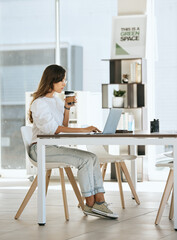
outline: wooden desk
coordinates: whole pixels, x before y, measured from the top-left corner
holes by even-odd
[[[48,135],[38,135],[37,145],[38,167],[38,225],[45,225],[46,221],[45,202],[45,146],[48,145],[173,145],[174,157],[174,229],[177,230],[177,133],[151,133],[153,134],[142,132],[121,134],[101,135],[76,134],[70,134]],[[134,164],[134,170],[137,168]]]

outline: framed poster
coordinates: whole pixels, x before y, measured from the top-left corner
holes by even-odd
[[[111,54],[111,58],[113,59],[127,57],[145,57],[146,53],[146,25],[147,19],[146,15],[132,15],[130,16],[121,16],[115,17],[113,18],[112,27],[112,37]]]

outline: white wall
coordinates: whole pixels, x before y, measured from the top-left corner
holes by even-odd
[[[101,83],[109,83],[109,63],[101,61],[101,59],[110,58],[111,39],[112,23],[112,16],[117,16],[117,0],[88,0],[90,1],[82,0],[60,0],[61,5],[60,9],[61,13],[61,27],[60,31],[61,35],[61,42],[68,42],[73,45],[78,45],[83,46],[83,50],[84,54],[83,59],[83,64],[84,82],[83,86],[85,91],[101,91]]]
[[[177,0],[171,0],[169,1],[165,0],[155,0],[155,13],[157,21],[157,30],[158,52],[158,60],[155,66],[155,106],[156,118],[160,118],[160,128],[163,130],[177,130],[177,45],[176,41],[177,35]]]

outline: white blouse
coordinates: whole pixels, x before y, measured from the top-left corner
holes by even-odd
[[[37,135],[48,134],[55,134],[56,131],[58,127],[63,125],[64,111],[64,102],[59,98],[55,96],[51,98],[45,97],[41,97],[37,99],[32,103],[31,108],[33,120],[32,139],[32,143],[37,142]]]

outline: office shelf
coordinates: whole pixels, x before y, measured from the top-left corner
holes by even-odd
[[[124,119],[129,117],[127,116],[130,114],[134,116],[135,124],[135,130],[142,130],[146,129],[146,117],[147,113],[146,102],[146,81],[147,83],[146,76],[146,60],[140,57],[135,58],[133,57],[124,57],[126,58],[112,59],[102,59],[109,62],[110,75],[110,80],[108,84],[102,84],[102,108],[113,108],[112,103],[113,93],[114,89],[118,91],[119,90],[125,91],[124,100],[123,115],[122,113],[121,119],[118,126],[118,129],[123,129],[128,130],[128,119]],[[142,166],[143,164],[143,156],[145,156],[145,146],[137,146],[138,163]],[[130,153],[130,149],[129,146],[120,146],[119,149],[120,154],[126,153]],[[113,168],[112,171],[111,178],[115,178],[114,173]],[[123,78],[124,80],[126,74],[126,79],[128,79],[127,83],[123,82]],[[123,123],[121,122],[126,121]],[[143,174],[140,175],[143,176]]]

